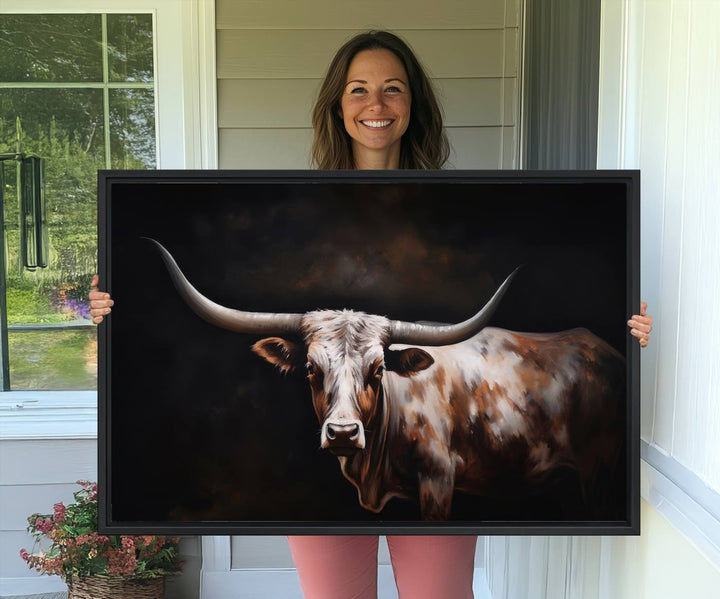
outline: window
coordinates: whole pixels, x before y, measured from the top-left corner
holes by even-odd
[[[96,329],[90,321],[86,299],[93,273],[97,272],[96,255],[96,170],[156,167],[155,91],[153,14],[0,14],[0,164],[2,189],[3,243],[0,252],[0,275],[4,269],[6,304],[0,322],[5,327],[0,353],[4,365],[3,390],[42,389],[93,389],[97,386]],[[46,268],[26,268],[22,255],[21,220],[18,171],[21,157],[38,156],[44,160],[44,194],[48,247]]]

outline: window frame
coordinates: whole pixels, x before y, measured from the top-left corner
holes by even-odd
[[[26,0],[19,6],[0,1],[0,14],[124,14],[137,13],[152,14],[154,39],[154,80],[157,169],[217,168],[217,127],[215,49],[215,9],[213,0],[147,0],[143,2],[120,0],[94,0],[79,8],[77,0]],[[97,391],[63,391],[24,390],[0,392],[0,440],[17,439],[97,438]]]

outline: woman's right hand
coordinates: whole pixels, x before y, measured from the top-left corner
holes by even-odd
[[[90,302],[90,313],[93,323],[100,324],[105,316],[111,312],[111,307],[115,304],[108,293],[98,291],[97,288],[99,282],[99,278],[97,274],[94,274],[91,284],[92,288],[88,295]]]

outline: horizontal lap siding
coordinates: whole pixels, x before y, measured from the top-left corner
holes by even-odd
[[[312,132],[310,128],[284,129],[262,128],[240,128],[238,129],[221,129],[219,137],[219,167],[225,169],[303,169],[309,167],[307,158],[312,140]],[[447,167],[457,169],[487,169],[502,168],[501,156],[505,155],[507,161],[512,160],[511,150],[514,138],[514,127],[501,127],[450,127],[446,129],[451,147],[451,153]],[[510,148],[505,153],[504,147]]]
[[[227,79],[218,81],[219,129],[258,128],[310,128],[310,116],[322,79]],[[515,125],[513,106],[516,98],[516,80],[512,78],[459,79],[435,79],[438,96],[445,113],[445,123],[446,127]],[[484,107],[482,111],[477,109],[478,104]]]
[[[219,0],[217,4],[217,29],[335,29],[382,28],[395,30],[404,29],[474,29],[503,27],[506,21],[518,25],[518,3],[504,0],[486,0],[471,2],[464,0],[446,0],[442,2],[422,2],[375,0],[358,1],[354,0],[314,0],[310,3],[299,0],[287,0],[283,2],[259,2],[255,0]],[[376,21],[369,20],[371,15],[380,15]]]
[[[33,539],[26,531],[27,517],[34,513],[48,514],[53,512],[54,504],[61,501],[66,503],[73,502],[73,493],[79,489],[75,481],[83,479],[95,481],[97,477],[97,440],[61,440],[0,440],[0,579],[30,577],[37,575],[19,558],[19,549],[26,548],[29,552],[33,546]]]
[[[412,46],[436,84],[452,149],[447,168],[516,168],[520,48],[519,1],[509,0],[470,3],[458,0],[447,3],[387,2],[330,1],[266,3],[220,0],[217,5],[217,44],[219,167],[227,169],[297,169],[310,168],[311,112],[322,78],[336,49],[357,32],[372,28],[390,29],[400,34]],[[368,22],[368,15],[382,15],[382,22]]]
[[[323,76],[336,50],[358,31],[295,30],[227,30],[218,32],[217,44],[218,54],[218,79],[239,78],[318,78]],[[504,67],[505,44],[505,29],[490,30],[397,31],[411,46],[432,77],[440,78],[500,77],[505,74],[515,76],[515,68],[510,68],[506,74]],[[508,44],[508,52],[514,52],[512,44]]]

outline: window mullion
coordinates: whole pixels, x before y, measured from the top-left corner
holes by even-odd
[[[2,162],[0,162],[0,232],[2,232],[2,239],[0,239],[0,391],[10,391],[10,386],[9,353],[6,287],[5,231],[4,220],[4,167]]]
[[[107,36],[107,14],[103,13],[101,16],[102,38],[103,77],[103,101],[104,123],[105,159],[107,169],[111,169],[111,154],[110,131],[109,83],[108,37]]]

